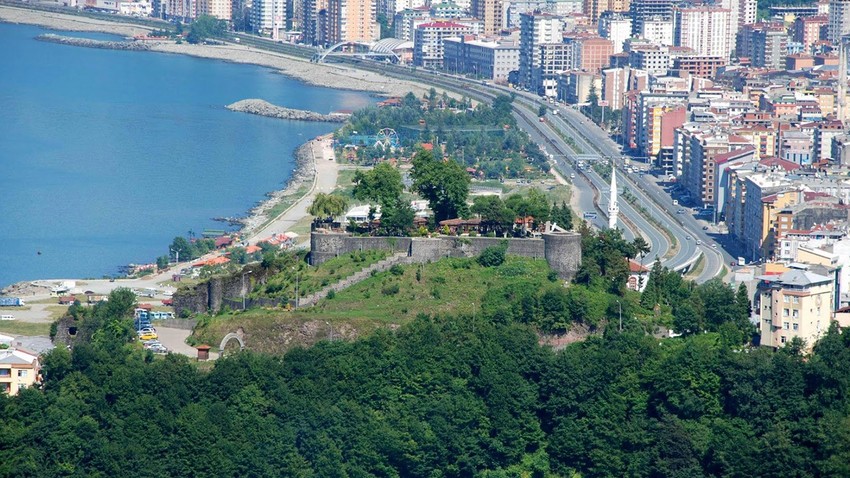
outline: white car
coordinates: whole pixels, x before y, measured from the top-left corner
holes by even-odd
[[[7,315],[0,315],[0,320],[5,321],[12,321],[16,320],[14,316],[6,314]]]

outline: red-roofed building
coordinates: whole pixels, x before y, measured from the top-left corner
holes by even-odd
[[[215,248],[222,248],[230,246],[233,242],[233,238],[229,236],[220,236],[215,239]]]
[[[628,260],[629,266],[629,277],[627,281],[627,288],[635,291],[642,292],[646,287],[650,273],[650,269],[631,259]]]
[[[441,69],[443,67],[444,51],[444,39],[451,37],[457,37],[474,33],[471,26],[459,23],[447,21],[437,21],[418,25],[414,33],[414,46],[413,59],[414,65],[429,68]]]
[[[250,245],[245,248],[247,254],[253,254],[262,250],[262,248],[256,245]]]
[[[770,168],[776,170],[783,170],[788,172],[800,169],[801,167],[799,164],[784,160],[780,158],[774,157],[770,157],[760,160],[759,164]]]
[[[193,267],[198,268],[209,266],[217,266],[225,264],[231,261],[229,258],[222,256],[218,256],[206,260],[197,262],[192,265]]]

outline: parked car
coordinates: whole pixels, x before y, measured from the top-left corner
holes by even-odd
[[[703,230],[707,230],[710,228],[707,226],[703,226],[702,230],[703,228]]]
[[[144,341],[145,340],[157,339],[158,335],[155,333],[147,332],[149,333],[144,333],[139,335],[139,339]]]

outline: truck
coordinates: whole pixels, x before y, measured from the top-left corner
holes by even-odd
[[[24,301],[19,298],[15,297],[0,297],[0,306],[8,307],[11,306],[23,306],[25,305]]]

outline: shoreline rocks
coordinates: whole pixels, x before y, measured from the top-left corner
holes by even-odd
[[[73,37],[48,33],[35,36],[36,40],[80,47],[121,50],[130,51],[150,51],[156,43],[133,42],[127,41],[107,41]]]
[[[228,110],[247,113],[262,116],[282,119],[319,122],[345,122],[349,116],[344,114],[329,114],[327,115],[311,111],[286,108],[275,105],[260,99],[245,99],[225,106]]]

